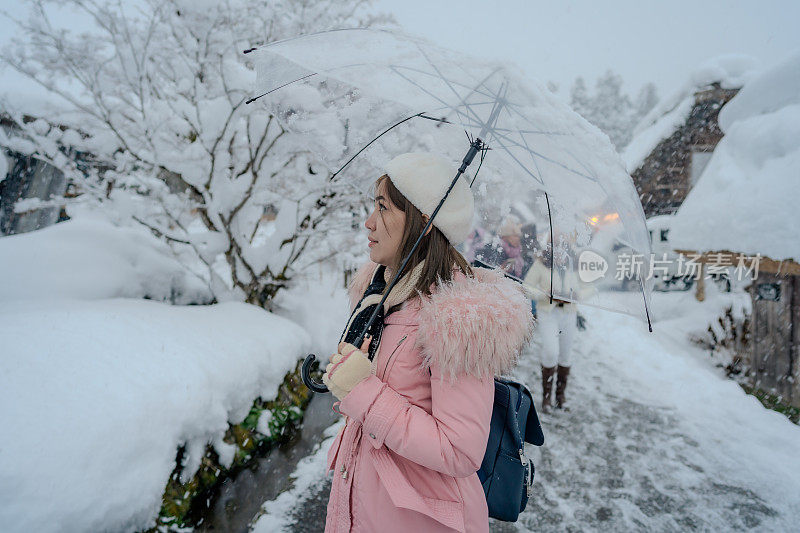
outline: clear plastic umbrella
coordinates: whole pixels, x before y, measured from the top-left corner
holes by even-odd
[[[305,143],[334,172],[332,179],[348,179],[365,191],[382,172],[381,165],[399,153],[422,150],[437,152],[453,160],[453,168],[468,167],[477,153],[476,164],[459,179],[469,179],[475,195],[474,231],[461,250],[470,259],[502,268],[524,281],[532,296],[555,298],[639,316],[650,326],[650,243],[642,207],[631,179],[606,135],[579,116],[542,85],[522,77],[514,67],[502,63],[479,60],[397,32],[368,29],[348,29],[316,33],[272,43],[247,51],[254,56],[257,72],[256,95],[251,101],[264,102],[287,130],[302,135]],[[519,235],[519,248],[513,234]]]

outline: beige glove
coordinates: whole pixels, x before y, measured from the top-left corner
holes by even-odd
[[[322,378],[323,382],[340,401],[359,383],[370,375],[372,363],[365,354],[368,349],[371,337],[366,337],[360,350],[348,343],[340,343],[337,354],[333,354]]]

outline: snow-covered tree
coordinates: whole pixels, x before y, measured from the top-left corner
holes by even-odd
[[[624,147],[630,141],[632,126],[632,103],[629,97],[622,92],[622,77],[610,70],[597,80],[593,106],[594,112],[593,123],[609,135],[613,144],[619,148]]]
[[[238,299],[263,305],[290,279],[294,267],[324,253],[318,230],[325,225],[343,225],[334,217],[342,217],[348,225],[356,196],[319,164],[303,141],[284,129],[265,107],[244,103],[253,96],[254,65],[243,51],[260,44],[324,29],[391,23],[391,17],[370,14],[371,0],[222,0],[144,0],[131,4],[105,0],[27,0],[31,15],[16,21],[21,34],[2,53],[0,59],[69,103],[63,113],[34,120],[5,106],[15,123],[14,133],[1,134],[0,144],[51,162],[75,183],[84,203],[89,197],[121,222],[129,219],[145,226],[170,244],[183,263],[208,284],[218,299]],[[92,21],[93,31],[79,33],[60,26],[53,14],[62,9],[78,10]]]
[[[642,87],[634,103],[635,108],[636,124],[655,107],[659,100],[656,87],[653,83],[648,83]]]
[[[576,112],[586,118],[591,114],[591,108],[592,102],[590,97],[584,80],[582,77],[577,77],[570,93],[571,99],[571,105]]]
[[[613,144],[619,150],[626,146],[631,140],[633,131],[636,125],[655,105],[658,101],[657,93],[655,87],[652,83],[645,85],[641,90],[635,102],[622,89],[623,78],[611,70],[607,70],[596,82],[594,95],[590,95],[582,77],[577,77],[571,91],[571,104],[573,109],[608,135]]]

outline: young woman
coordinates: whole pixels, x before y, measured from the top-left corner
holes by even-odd
[[[572,346],[577,330],[577,308],[575,303],[554,297],[551,304],[548,294],[540,293],[536,299],[536,311],[537,315],[536,338],[541,348],[542,396],[541,412],[550,414],[553,385],[555,380],[555,392],[556,408],[566,409],[566,398],[565,394],[572,361]],[[548,287],[551,279],[551,262],[549,254],[545,254],[540,260],[535,262],[526,274],[525,283],[533,287]],[[552,275],[553,288],[565,287],[574,288],[579,286],[579,280],[572,270],[559,263],[558,257]],[[567,291],[563,289],[558,293],[562,295]]]
[[[531,306],[518,285],[498,271],[471,268],[454,247],[469,234],[474,202],[466,181],[460,179],[405,269],[405,273],[387,298],[382,330],[374,343],[368,337],[360,348],[341,342],[322,379],[338,399],[338,410],[348,418],[328,453],[328,471],[334,469],[325,532],[489,532],[488,509],[477,473],[485,453],[493,404],[493,375],[508,373],[532,330]],[[456,173],[451,164],[434,154],[414,153],[401,155],[389,162],[377,182],[374,209],[365,224],[368,231],[370,259],[355,276],[349,290],[354,318],[369,301],[377,303],[381,294],[369,294],[376,282],[388,281],[414,243]],[[376,355],[370,362],[368,352]]]
[[[591,286],[581,281],[573,268],[577,256],[573,246],[565,244],[555,255],[555,265],[552,269],[552,286],[557,294],[565,297],[569,296],[571,301],[553,297],[551,304],[548,294],[539,291],[536,298],[536,314],[537,322],[534,342],[539,345],[541,356],[542,388],[542,412],[550,413],[553,384],[555,379],[555,400],[557,408],[567,410],[565,393],[572,362],[572,346],[577,333],[577,304],[572,301],[585,301],[595,292]],[[524,280],[526,285],[533,287],[548,287],[551,282],[551,253],[545,253],[529,269]],[[556,233],[556,243],[565,241]],[[547,248],[552,248],[549,239]]]

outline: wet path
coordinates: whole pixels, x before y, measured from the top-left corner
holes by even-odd
[[[311,453],[314,448],[323,440],[323,431],[339,418],[331,409],[333,399],[331,394],[313,396],[306,411],[296,439],[279,448],[273,449],[267,457],[259,460],[251,467],[241,472],[234,478],[226,480],[221,487],[219,495],[199,526],[194,529],[199,532],[220,531],[228,533],[247,532],[251,523],[258,515],[264,502],[271,500],[291,486],[290,475],[296,468],[299,461]]]

